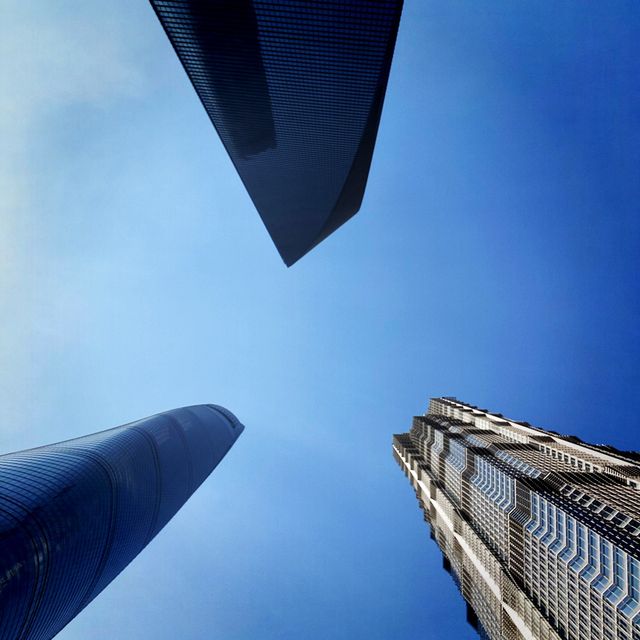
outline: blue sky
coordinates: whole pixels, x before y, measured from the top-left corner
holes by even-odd
[[[407,0],[377,145],[362,212],[291,269],[285,269],[149,6],[144,2],[4,2],[0,23],[0,138],[0,450],[9,451],[74,437],[185,404],[215,402],[232,409],[248,428],[210,479],[140,557],[58,636],[63,640],[175,638],[471,638],[460,597],[442,566],[408,483],[391,458],[390,434],[405,431],[431,395],[451,395],[548,428],[623,447],[640,448],[637,426],[639,373],[640,137],[640,6],[634,1],[516,3]]]

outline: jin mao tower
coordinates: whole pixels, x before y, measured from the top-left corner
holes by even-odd
[[[433,398],[425,415],[415,417],[410,432],[393,436],[393,455],[413,486],[432,535],[442,551],[444,568],[451,574],[467,604],[467,618],[484,637],[492,639],[636,640],[640,639],[640,455],[582,441],[574,436],[565,436],[529,425],[451,398]]]

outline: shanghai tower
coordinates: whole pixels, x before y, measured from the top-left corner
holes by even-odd
[[[0,456],[0,640],[48,640],[61,630],[119,574],[170,520],[219,463],[245,428],[228,410],[215,405],[197,405],[173,410],[95,434],[50,445]]]

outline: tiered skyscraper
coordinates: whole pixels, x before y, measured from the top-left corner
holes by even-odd
[[[244,428],[228,410],[214,405],[198,405],[174,410],[96,434],[47,446],[0,456],[0,640],[49,640],[102,591],[135,557],[168,522],[223,458]]]
[[[291,265],[360,210],[377,135],[402,7],[402,0],[178,0],[150,0],[152,5],[277,248],[286,264]]]
[[[444,567],[450,572],[467,603],[468,618],[485,638],[501,639],[640,640],[640,455],[585,443],[574,436],[563,436],[448,398],[431,399],[427,415],[415,417],[410,432],[393,437],[393,454],[412,484],[436,542],[442,551]]]

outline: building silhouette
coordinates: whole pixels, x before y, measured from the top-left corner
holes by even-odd
[[[173,410],[95,434],[47,446],[0,456],[0,640],[47,640],[53,637],[122,571],[174,515],[223,458],[244,428],[229,411],[214,405],[200,405]]]
[[[467,603],[467,617],[483,637],[494,639],[578,639],[639,640],[640,628],[640,457],[635,452],[620,452],[610,447],[590,445],[573,436],[562,436],[446,397],[430,401],[428,413],[414,418],[411,432],[393,436],[393,454],[414,488],[431,533],[442,551],[444,568],[449,571]]]
[[[402,6],[402,0],[288,0],[284,3],[277,0],[150,0],[152,5],[283,260],[289,266],[333,232],[359,210],[367,180],[381,114]]]

